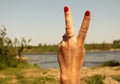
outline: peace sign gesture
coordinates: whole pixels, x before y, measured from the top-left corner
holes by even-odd
[[[74,36],[74,30],[72,21],[72,17],[70,9],[68,6],[65,6],[64,9],[65,16],[65,20],[66,28],[65,27],[66,32],[63,36],[63,40],[61,42],[58,46],[58,60],[60,68],[60,78],[61,84],[80,84],[80,72],[84,59],[85,50],[84,49],[84,42],[88,29],[90,21],[90,16],[91,18],[90,11],[86,11],[84,15],[83,21],[79,31],[78,36]]]

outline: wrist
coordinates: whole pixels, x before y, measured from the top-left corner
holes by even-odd
[[[60,79],[62,83],[63,84],[80,84],[80,71],[70,72],[72,71],[66,71],[65,73],[63,72],[60,73]]]

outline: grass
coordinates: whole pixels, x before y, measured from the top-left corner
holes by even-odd
[[[39,68],[37,65],[31,66],[33,65],[29,65],[29,68],[28,66],[26,67],[22,67],[24,68],[18,67],[14,68],[12,67],[3,69],[5,70],[0,70],[0,84],[59,84],[59,79],[54,76],[56,75],[53,75],[57,72],[51,71],[53,70]],[[21,64],[20,66],[22,66]],[[2,77],[3,76],[5,77]]]
[[[0,84],[60,84],[59,75],[59,70],[55,69],[46,69],[40,68],[37,64],[31,65],[30,65],[24,61],[17,61],[12,63],[13,66],[13,63],[17,63],[16,66],[17,67],[12,66],[4,68],[0,70]],[[97,67],[95,68],[92,69],[92,67],[90,71],[90,68],[88,72],[87,70],[86,73],[84,77],[82,78],[81,83],[82,84],[84,84],[83,82],[85,82],[85,84],[98,84],[103,84],[103,80],[105,79],[105,76],[102,76],[105,74],[101,74],[101,76],[98,72],[98,69],[101,69],[101,67],[98,68]],[[113,79],[120,82],[120,76],[119,73],[116,77],[115,75],[113,76],[110,75],[112,78]],[[106,69],[114,70],[115,72],[119,72],[120,68],[120,67],[116,67],[112,69],[108,68],[105,69],[108,70]],[[97,74],[93,73],[91,76],[87,76],[86,78],[87,72],[88,74],[91,70],[92,72],[96,71],[97,68],[97,70]],[[105,68],[102,68],[102,70],[103,69]]]
[[[18,84],[59,84],[59,81],[55,80],[54,78],[48,77],[33,77],[35,78],[31,78],[29,79],[23,78],[18,81]]]
[[[13,78],[10,77],[6,77],[8,78],[0,78],[0,83],[3,84],[9,84],[9,81]]]
[[[44,73],[39,71],[38,70],[37,74],[40,73],[43,75],[39,75],[27,77],[26,73],[27,71],[27,70],[23,72],[24,71],[20,71],[20,72],[16,70],[15,72],[15,70],[13,71],[6,72],[6,71],[3,72],[5,76],[5,78],[0,78],[0,83],[3,84],[13,84],[13,81],[11,80],[18,80],[14,83],[17,84],[59,84],[59,80],[54,78],[53,76],[49,75],[44,76],[42,73]],[[32,72],[30,72],[34,74],[36,73]]]
[[[95,75],[94,75],[90,77],[86,77],[81,80],[84,82],[86,82],[86,84],[104,84],[103,81],[105,77],[101,75],[97,74]]]
[[[120,70],[120,67],[119,67],[114,70]]]
[[[8,58],[10,59],[4,58],[6,59],[0,59],[0,71],[3,70],[13,68],[29,68],[31,66],[26,62],[28,61],[22,60],[21,60],[13,58]]]
[[[120,75],[116,75],[118,76],[111,76],[112,78],[113,79],[119,82],[120,82]]]
[[[57,69],[45,69],[37,67],[37,65],[33,65],[35,66],[32,66],[24,68],[18,68],[20,67],[14,68],[8,68],[0,71],[0,84],[60,84],[59,75],[59,73]],[[103,81],[106,77],[104,74],[91,74],[90,76],[86,76],[88,75],[86,72],[84,77],[82,77],[81,82],[81,84],[104,84]],[[109,75],[111,78],[119,82],[120,82],[120,77],[119,73],[118,75],[112,74],[114,75]],[[92,73],[93,72],[96,70],[94,69],[92,69]],[[89,68],[89,72],[87,71],[89,73],[91,71]],[[117,70],[113,69],[111,69],[115,71]],[[119,72],[118,69],[117,72]],[[99,69],[101,69],[100,67]]]

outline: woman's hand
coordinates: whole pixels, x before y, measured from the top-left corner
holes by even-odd
[[[63,40],[61,42],[58,46],[58,60],[60,68],[60,80],[61,84],[80,84],[80,71],[83,64],[85,51],[84,46],[84,41],[86,36],[86,32],[87,33],[90,21],[90,11],[86,11],[84,17],[80,30],[78,34],[78,36],[74,36],[74,30],[72,20],[72,16],[70,10],[70,8],[66,6],[64,8],[65,17],[66,29],[65,27],[66,32],[63,36]]]

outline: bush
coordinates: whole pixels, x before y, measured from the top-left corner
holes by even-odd
[[[26,61],[18,59],[12,58],[6,58],[8,59],[4,59],[0,60],[0,70],[6,69],[9,68],[26,68],[31,66],[26,62]]]
[[[120,82],[120,75],[116,76],[112,76],[113,79],[119,82]]]
[[[97,75],[99,74],[92,76],[93,77],[89,77],[86,79],[86,83],[89,84],[104,84],[103,81],[105,77],[104,77],[101,75]]]
[[[20,67],[24,67],[26,64],[28,66],[27,62],[22,60],[19,60],[15,58],[18,53],[19,57],[24,48],[27,44],[28,42],[29,44],[30,40],[27,41],[27,43],[25,39],[22,39],[21,43],[18,43],[20,42],[16,39],[15,38],[15,42],[11,42],[13,41],[8,37],[6,37],[6,28],[3,26],[2,25],[3,29],[0,29],[0,70],[10,67],[15,68]],[[21,49],[16,48],[16,46],[17,46]],[[20,45],[16,45],[18,44],[22,44]],[[21,48],[22,46],[22,50]],[[19,50],[21,51],[18,51]]]
[[[104,66],[120,66],[120,62],[115,60],[111,60],[106,62],[105,62],[101,65]]]

